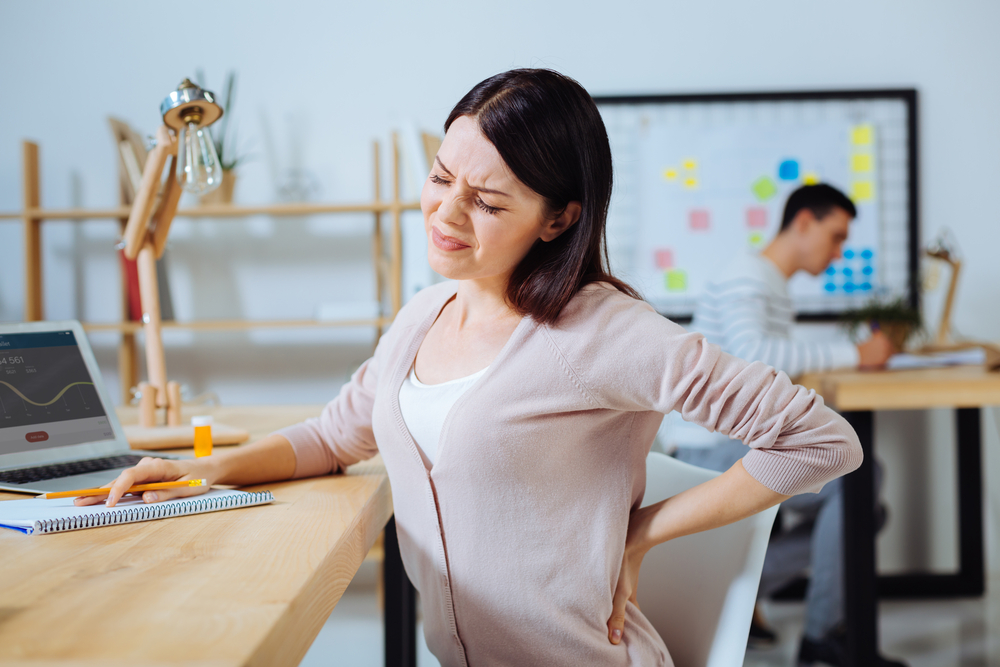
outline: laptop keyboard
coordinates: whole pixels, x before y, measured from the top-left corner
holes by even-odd
[[[100,458],[5,471],[0,473],[0,483],[15,484],[28,484],[51,479],[136,465],[144,457],[137,455],[127,454]]]

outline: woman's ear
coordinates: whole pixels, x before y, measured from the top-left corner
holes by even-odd
[[[578,221],[582,211],[582,206],[580,202],[574,201],[570,201],[566,206],[556,217],[546,221],[540,237],[542,241],[549,242],[555,239],[571,227]]]

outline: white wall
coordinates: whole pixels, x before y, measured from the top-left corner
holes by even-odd
[[[484,4],[258,2],[204,2],[192,16],[155,2],[2,2],[0,14],[0,211],[20,207],[20,140],[26,136],[41,143],[43,204],[49,206],[116,204],[116,160],[104,119],[111,112],[150,133],[158,123],[157,104],[179,81],[201,65],[217,90],[227,69],[237,68],[241,77],[234,119],[257,158],[241,170],[236,198],[245,204],[276,199],[271,170],[303,166],[321,186],[315,200],[364,200],[371,196],[370,142],[407,123],[438,129],[449,109],[470,86],[489,75],[514,66],[549,66],[576,77],[594,94],[917,86],[920,92],[922,236],[930,239],[943,225],[953,229],[967,261],[955,314],[956,329],[967,336],[1000,339],[1000,224],[994,190],[1000,179],[1000,88],[995,77],[1000,61],[1000,3],[860,0],[825,3],[778,0],[763,2],[509,2]],[[373,289],[364,264],[366,217],[342,222],[324,219],[235,222],[178,221],[171,242],[173,293],[181,317],[309,317],[319,302],[345,300]],[[195,390],[215,389],[227,403],[323,401],[371,348],[371,333],[363,332],[258,332],[233,336],[177,334],[168,338],[170,372]],[[47,317],[114,318],[117,313],[113,224],[48,223],[45,233]],[[17,321],[23,311],[20,225],[0,221],[0,321]],[[925,471],[950,450],[942,437],[933,446],[886,437],[880,444],[887,458],[914,463],[907,448],[916,448]],[[994,487],[1000,485],[1000,448],[994,426],[987,425],[989,474]],[[114,338],[94,337],[113,386]],[[906,563],[910,546],[904,539],[894,551],[889,563]],[[1000,494],[990,499],[991,530],[997,532]],[[275,157],[266,150],[265,127],[280,147]],[[922,490],[913,488],[895,504],[904,506]]]

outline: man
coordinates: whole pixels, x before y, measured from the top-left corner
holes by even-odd
[[[866,342],[856,345],[846,342],[816,343],[793,339],[794,312],[786,282],[800,270],[817,276],[839,257],[857,208],[843,193],[827,184],[801,186],[788,197],[778,234],[760,254],[742,253],[710,284],[697,303],[692,327],[728,352],[750,361],[762,361],[794,377],[803,373],[842,367],[882,366],[894,351],[886,335],[876,331]],[[806,599],[806,622],[799,652],[799,665],[822,663],[842,666],[844,649],[843,618],[842,503],[840,480],[828,484],[820,493],[796,496],[782,504],[783,513],[796,519],[798,524],[771,539],[758,595],[766,598],[808,569],[812,572]],[[676,458],[714,470],[726,470],[746,453],[747,447],[732,439],[694,435],[686,441],[701,440],[702,447],[678,447]],[[751,639],[774,641],[774,635],[756,614]],[[678,419],[669,420],[675,431],[669,438],[684,443],[684,436],[676,437]],[[882,658],[882,665],[902,665]]]

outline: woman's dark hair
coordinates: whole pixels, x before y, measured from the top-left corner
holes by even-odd
[[[458,117],[466,116],[476,121],[481,132],[492,143],[507,166],[522,183],[544,198],[551,215],[557,215],[572,201],[580,202],[582,209],[578,222],[550,242],[537,241],[513,272],[506,290],[507,300],[516,311],[543,323],[553,323],[565,306],[584,285],[605,281],[629,296],[640,298],[635,290],[610,274],[605,235],[605,228],[613,181],[611,151],[604,123],[592,98],[578,82],[554,71],[545,69],[515,69],[484,80],[467,93],[452,110],[444,126],[445,132]]]
[[[803,209],[807,209],[818,219],[822,219],[831,213],[834,208],[839,208],[846,212],[852,219],[858,216],[855,205],[844,193],[830,185],[821,183],[801,186],[790,195],[786,203],[779,232],[787,230],[795,216]]]

